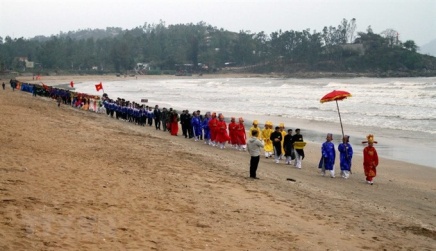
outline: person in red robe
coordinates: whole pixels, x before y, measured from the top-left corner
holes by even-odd
[[[363,165],[364,171],[366,178],[367,183],[371,185],[373,185],[373,178],[376,177],[377,171],[376,172],[376,168],[378,165],[379,161],[377,152],[373,145],[374,144],[378,142],[374,140],[374,136],[370,133],[367,137],[367,141],[363,141],[362,143],[366,143],[369,145],[364,148],[363,153]]]
[[[216,128],[216,141],[220,148],[220,149],[224,149],[225,147],[226,142],[230,141],[230,138],[227,131],[227,125],[222,114],[220,114],[219,117]]]
[[[174,111],[171,115],[170,122],[171,120],[171,124],[170,129],[171,135],[176,136],[177,136],[179,128],[178,127],[178,115],[176,111]]]
[[[239,122],[236,127],[237,148],[237,149],[241,151],[245,151],[247,146],[246,143],[246,132],[244,124],[244,121],[242,117],[240,117],[239,120]]]
[[[230,139],[230,144],[235,148],[237,148],[238,143],[237,136],[237,130],[236,132],[237,125],[235,121],[235,117],[231,117],[231,121],[228,126],[228,128]]]
[[[217,128],[217,121],[218,123],[217,117],[215,112],[213,112],[210,120],[208,126],[209,124],[210,133],[211,139],[210,137],[211,144],[212,146],[216,146],[216,142]]]

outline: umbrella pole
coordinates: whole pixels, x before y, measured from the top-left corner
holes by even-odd
[[[344,132],[342,123],[341,118],[340,112],[337,100],[335,100],[336,102],[338,113],[340,121],[341,128],[342,134],[342,139],[344,136]]]

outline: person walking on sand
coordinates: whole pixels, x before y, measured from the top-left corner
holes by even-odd
[[[333,137],[331,133],[328,133],[326,138],[326,142],[323,143],[321,149],[321,158],[320,162],[319,167],[321,170],[321,175],[325,177],[325,173],[327,169],[330,173],[331,178],[335,177],[334,165],[335,161],[335,156],[336,154],[334,145],[333,141],[332,143]]]
[[[219,119],[217,123],[217,128],[216,141],[219,146],[220,149],[224,149],[225,147],[226,141],[227,143],[230,139],[230,138],[227,131],[227,125],[222,114],[219,114]]]
[[[239,122],[236,127],[237,148],[237,150],[241,151],[245,151],[246,149],[246,133],[245,128],[244,121],[242,117],[241,116],[238,120]]]
[[[155,105],[155,108],[153,112],[155,122],[155,126],[156,130],[161,130],[161,124],[162,112],[160,110],[158,105]]]
[[[193,128],[194,140],[195,141],[201,140],[200,139],[200,135],[202,135],[202,127],[200,118],[198,113],[197,112],[193,112],[193,117],[191,119],[191,124]]]
[[[378,142],[374,140],[374,136],[370,133],[367,137],[367,141],[363,141],[362,143],[366,143],[369,145],[364,148],[363,153],[363,165],[367,183],[371,185],[373,185],[373,178],[376,177],[377,172],[376,169],[379,163],[378,155],[376,149],[372,146]]]
[[[253,125],[250,129],[250,135],[248,136],[252,137],[251,131],[252,132],[254,130],[255,130],[259,133],[257,133],[257,137],[260,141],[261,139],[261,130],[258,126],[258,121],[256,120],[254,120],[252,125]]]
[[[294,166],[300,169],[301,169],[302,165],[302,161],[305,157],[304,149],[305,143],[303,139],[303,135],[301,133],[300,135],[300,130],[298,127],[295,131],[295,133],[292,138],[292,141],[294,145],[295,153],[295,157]]]
[[[280,158],[282,154],[282,134],[278,125],[276,128],[275,126],[275,131],[270,135],[270,139],[273,145],[275,161],[277,164],[280,162]]]
[[[5,90],[5,83],[3,81],[2,85],[2,89]]]
[[[250,178],[254,179],[258,179],[256,173],[258,166],[260,158],[261,150],[264,146],[264,144],[257,137],[258,132],[259,131],[255,130],[251,132],[251,138],[248,140],[247,145],[247,150],[251,157],[250,160]]]
[[[209,122],[211,119],[211,114],[210,112],[206,112],[205,116],[202,122],[202,126],[204,138],[204,144],[210,145],[211,143],[211,134],[209,126]]]
[[[179,130],[178,126],[179,116],[178,118],[178,114],[174,109],[170,114],[170,130],[169,130],[171,135],[176,136],[178,135],[178,130]]]
[[[229,122],[228,128],[230,140],[230,144],[233,148],[237,149],[237,129],[237,125],[235,117],[231,117],[230,124]]]
[[[271,140],[270,139],[271,134],[273,125],[271,121],[266,121],[265,124],[264,128],[261,133],[262,133],[262,138],[264,141],[264,153],[266,158],[268,158],[272,156],[273,150],[273,145]]]
[[[353,154],[353,150],[351,145],[349,142],[349,137],[350,136],[346,135],[343,138],[343,142],[338,146],[338,150],[340,153],[340,161],[341,177],[347,179],[348,179],[351,172],[352,158]]]
[[[285,153],[286,161],[285,159],[287,165],[290,165],[292,160],[296,159],[295,158],[295,155],[292,138],[292,129],[288,129],[288,134],[284,136],[283,141],[283,145]]]

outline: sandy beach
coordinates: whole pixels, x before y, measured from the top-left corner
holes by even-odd
[[[249,154],[228,148],[220,150],[180,136],[176,137],[150,127],[142,127],[110,118],[105,115],[80,110],[64,105],[58,108],[55,101],[19,91],[12,91],[8,84],[6,90],[0,90],[0,250],[413,250],[436,250],[436,169],[382,158],[374,186],[365,184],[361,156],[353,157],[353,174],[349,179],[321,177],[317,169],[320,153],[320,144],[309,143],[305,150],[307,155],[301,170],[263,158],[259,161],[258,180],[248,179]],[[122,80],[115,76],[75,76],[74,82],[85,81]],[[49,85],[68,83],[74,79],[70,76],[44,77],[43,82]],[[17,80],[37,83],[31,76]]]

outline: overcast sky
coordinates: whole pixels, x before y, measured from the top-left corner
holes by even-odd
[[[26,0],[0,0],[0,36],[4,37],[9,36],[13,38],[29,38],[39,35],[51,36],[57,34],[61,31],[65,32],[91,28],[120,27],[124,29],[130,29],[141,26],[145,23],[156,24],[162,20],[168,25],[204,22],[213,26],[236,32],[243,30],[257,33],[263,31],[267,34],[281,29],[282,31],[291,30],[300,31],[307,28],[321,32],[324,26],[337,26],[343,18],[350,20],[356,17],[357,31],[365,31],[370,24],[375,33],[379,33],[387,29],[393,29],[399,32],[400,41],[414,40],[417,45],[421,46],[436,38],[436,0],[27,0]]]

